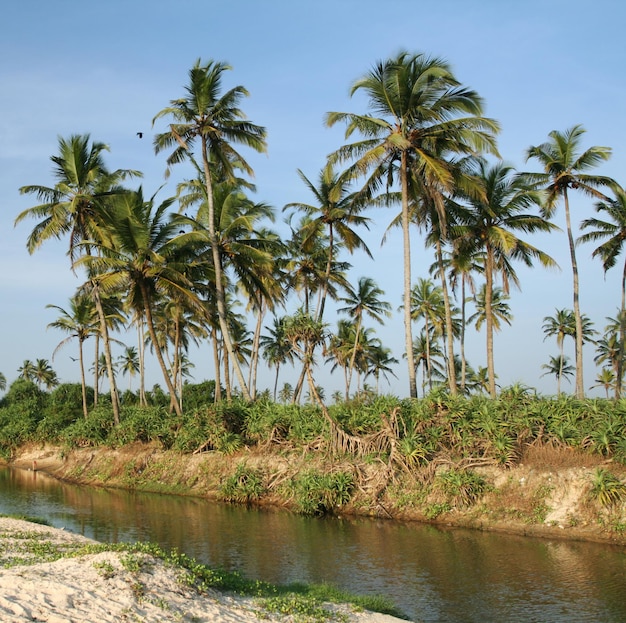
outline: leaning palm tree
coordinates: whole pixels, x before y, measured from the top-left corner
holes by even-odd
[[[58,329],[69,335],[57,345],[53,354],[53,361],[56,352],[74,338],[78,340],[78,354],[81,383],[83,414],[86,419],[88,415],[85,369],[83,344],[88,338],[96,334],[98,327],[98,318],[93,299],[87,295],[80,293],[70,299],[69,311],[55,305],[46,305],[47,308],[55,309],[60,312],[59,318],[48,324],[48,327]]]
[[[184,297],[187,302],[201,311],[201,304],[186,275],[190,265],[185,246],[188,235],[178,233],[178,225],[168,218],[168,210],[174,199],[167,199],[155,207],[155,195],[145,202],[141,188],[134,192],[127,194],[110,207],[108,220],[109,244],[98,245],[100,256],[84,256],[77,261],[90,267],[94,274],[93,278],[105,292],[121,288],[126,289],[130,307],[137,310],[141,307],[156,356],[169,392],[172,408],[179,416],[182,412],[157,333],[153,314],[156,300],[161,296],[172,298]]]
[[[250,174],[252,170],[240,154],[232,147],[232,143],[243,144],[259,152],[266,151],[265,129],[248,121],[239,107],[240,100],[249,94],[243,86],[237,86],[221,94],[223,73],[232,68],[225,63],[210,61],[203,65],[200,58],[190,70],[185,96],[171,101],[169,106],[159,111],[152,121],[165,117],[172,119],[169,130],[156,136],[154,143],[156,153],[175,147],[167,161],[168,167],[189,158],[201,173],[206,187],[208,215],[207,222],[215,280],[215,290],[218,320],[224,343],[230,357],[235,363],[235,369],[244,399],[249,400],[250,395],[239,364],[233,354],[233,347],[228,330],[227,313],[220,258],[214,206],[213,181],[219,178],[232,179],[236,168]],[[201,167],[197,165],[191,152],[197,139],[200,143]]]
[[[545,189],[547,195],[544,206],[544,214],[548,219],[552,216],[559,201],[563,201],[573,280],[573,308],[576,324],[576,341],[575,356],[576,376],[575,393],[578,398],[584,397],[583,369],[583,332],[580,305],[578,266],[575,250],[575,244],[571,222],[569,199],[569,189],[579,190],[589,197],[605,200],[606,196],[597,189],[617,186],[611,178],[586,173],[611,157],[611,148],[594,145],[580,154],[580,142],[585,131],[579,124],[563,132],[555,131],[549,132],[549,141],[537,146],[531,146],[527,151],[527,160],[536,159],[544,170],[539,173],[524,173],[525,177],[531,182]]]
[[[511,260],[519,260],[530,267],[535,258],[545,267],[552,267],[557,265],[550,256],[519,237],[519,233],[526,234],[551,231],[556,227],[543,218],[528,211],[531,207],[541,205],[541,194],[529,186],[522,177],[515,176],[512,167],[501,162],[490,164],[485,159],[474,159],[470,169],[479,182],[480,192],[468,195],[469,210],[466,223],[457,228],[466,245],[478,252],[484,253],[484,267],[485,283],[483,287],[487,350],[487,367],[490,379],[489,388],[491,396],[495,398],[496,390],[493,350],[494,316],[493,312],[494,279],[499,273],[503,286],[503,293],[508,295],[510,280],[519,287],[519,283],[511,264]]]
[[[376,63],[372,70],[352,85],[351,94],[364,92],[374,115],[365,115],[337,112],[328,113],[326,119],[328,125],[346,121],[346,139],[357,131],[364,139],[340,148],[332,158],[343,160],[354,159],[350,175],[369,174],[363,192],[367,198],[373,197],[378,189],[397,176],[401,197],[401,220],[404,255],[404,306],[405,348],[408,366],[410,396],[417,397],[417,391],[413,358],[410,307],[411,276],[409,186],[411,176],[421,178],[424,187],[452,190],[453,176],[449,162],[449,155],[475,153],[485,150],[495,152],[495,134],[498,130],[497,122],[482,117],[482,101],[476,92],[461,86],[445,60],[402,51],[396,57]]]
[[[336,238],[348,252],[353,253],[355,249],[360,248],[371,258],[371,253],[365,243],[355,231],[355,226],[363,226],[367,227],[370,219],[359,214],[363,207],[362,197],[358,193],[349,192],[350,184],[349,178],[338,174],[335,170],[333,164],[329,161],[319,174],[317,186],[306,177],[302,171],[298,169],[298,174],[315,198],[316,205],[298,202],[290,203],[285,206],[284,210],[292,209],[304,213],[308,218],[301,220],[302,228],[299,233],[300,243],[305,251],[315,247],[321,233],[326,234],[328,239],[328,258],[326,263],[325,278],[321,291],[317,314],[317,319],[322,322],[331,273],[337,251]]]
[[[104,162],[103,154],[109,147],[101,142],[91,142],[89,134],[71,136],[67,139],[59,137],[59,154],[51,157],[56,183],[53,187],[31,185],[20,187],[20,193],[35,195],[42,203],[21,212],[15,219],[15,225],[27,218],[40,219],[27,240],[27,249],[31,254],[49,239],[59,239],[69,234],[69,257],[73,264],[78,249],[88,255],[96,242],[106,235],[103,228],[102,210],[112,200],[126,192],[120,185],[125,178],[141,176],[139,172],[131,170],[121,170],[109,171]],[[106,358],[114,420],[119,423],[119,401],[110,349],[108,330],[99,290],[93,283],[92,292],[99,316]]]
[[[596,202],[596,212],[605,214],[610,220],[603,220],[599,218],[590,218],[583,221],[581,225],[581,229],[595,228],[579,238],[581,242],[598,241],[604,241],[593,251],[592,256],[601,259],[605,273],[617,263],[617,259],[624,249],[624,242],[626,238],[626,191],[619,187],[615,191],[615,198],[610,200]],[[624,358],[624,343],[626,339],[626,254],[622,270],[620,319],[619,332],[620,346],[622,354],[618,361],[617,377],[619,381],[616,385],[617,390],[616,397],[621,397],[621,388],[624,372],[622,363]]]
[[[361,335],[363,317],[368,316],[381,324],[383,323],[383,318],[391,315],[391,305],[380,298],[385,292],[377,286],[373,279],[368,277],[360,277],[356,289],[349,288],[346,296],[339,299],[346,305],[338,309],[338,313],[347,313],[355,323],[355,332],[353,350],[348,369],[348,375],[347,390],[349,394],[352,375],[355,365],[357,349]]]

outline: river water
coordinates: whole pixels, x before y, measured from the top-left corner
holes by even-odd
[[[626,549],[609,545],[541,539],[369,519],[307,518],[284,512],[250,509],[183,497],[140,493],[65,484],[41,473],[0,468],[0,514],[17,514],[45,518],[52,526],[64,528],[104,542],[151,541],[167,549],[175,548],[213,567],[240,571],[248,577],[279,583],[298,581],[314,583],[327,582],[360,594],[374,593],[386,595],[417,623],[626,623]]]

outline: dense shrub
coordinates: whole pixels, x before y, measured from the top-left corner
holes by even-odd
[[[263,483],[263,474],[260,470],[248,467],[245,463],[240,463],[237,467],[235,473],[225,479],[219,488],[219,494],[221,499],[225,501],[232,502],[249,504],[259,500],[265,492],[265,487]]]
[[[290,485],[291,495],[299,512],[306,515],[320,515],[331,513],[339,507],[350,501],[355,484],[353,475],[345,472],[329,473],[322,473],[315,470],[300,473]]]

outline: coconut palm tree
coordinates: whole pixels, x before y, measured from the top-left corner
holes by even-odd
[[[315,386],[312,375],[312,370],[315,365],[315,351],[318,345],[322,344],[326,338],[326,325],[317,321],[301,309],[294,314],[285,318],[285,337],[290,344],[295,357],[299,358],[302,364],[304,375],[309,380],[309,389],[314,396]],[[302,389],[302,381],[293,390],[292,400],[295,404],[299,400]]]
[[[192,284],[187,277],[189,262],[185,245],[188,241],[188,234],[179,234],[179,226],[167,215],[173,199],[167,199],[156,207],[154,194],[148,201],[144,200],[142,189],[139,189],[118,199],[109,209],[109,244],[98,244],[99,256],[84,256],[77,261],[88,265],[94,272],[94,279],[105,292],[121,288],[126,289],[129,306],[134,309],[141,308],[146,320],[147,329],[168,390],[174,411],[180,416],[182,412],[157,333],[153,314],[156,302],[160,296],[175,298],[183,297],[187,303],[202,312],[202,306],[196,293],[192,291]]]
[[[233,361],[244,399],[249,400],[250,394],[237,359],[233,355],[233,347],[228,331],[227,313],[219,250],[217,224],[215,216],[213,184],[216,179],[233,179],[235,170],[251,174],[252,170],[245,160],[233,147],[233,143],[245,145],[259,152],[266,151],[266,130],[248,121],[239,107],[240,101],[249,94],[243,86],[237,86],[222,93],[222,79],[224,72],[232,69],[227,63],[210,61],[203,65],[199,58],[189,72],[189,81],[185,88],[186,96],[171,101],[169,106],[158,112],[152,122],[164,117],[173,119],[168,131],[158,134],[154,139],[155,152],[175,147],[167,160],[168,167],[190,158],[196,168],[202,175],[206,188],[208,232],[215,278],[215,291],[218,320],[224,343],[230,357]],[[192,151],[197,140],[200,144],[201,167],[197,165]]]
[[[368,316],[382,325],[383,318],[391,316],[391,305],[380,298],[385,292],[377,286],[373,279],[368,277],[360,277],[356,289],[349,288],[345,297],[341,297],[340,301],[346,305],[338,309],[338,313],[346,313],[352,318],[355,325],[355,332],[353,350],[348,369],[348,378],[347,389],[349,393],[352,375],[355,365],[356,355],[362,327],[363,317]]]
[[[124,376],[127,372],[129,376],[129,391],[132,391],[132,378],[140,372],[139,355],[136,347],[131,346],[127,346],[122,354],[118,358],[119,368]]]
[[[610,389],[615,389],[615,374],[611,369],[607,368],[603,368],[600,373],[596,376],[596,383],[589,389],[594,389],[600,387],[605,390],[606,398],[609,399],[609,393]]]
[[[564,309],[555,309],[555,315],[543,317],[543,331],[545,335],[544,340],[548,337],[556,337],[557,345],[559,349],[559,360],[562,364],[566,359],[564,356],[564,340],[566,336],[570,336],[575,339],[576,331],[575,317],[572,310]]]
[[[617,186],[613,179],[607,177],[594,175],[587,173],[609,158],[611,154],[610,147],[593,146],[581,153],[580,148],[581,139],[585,131],[581,125],[576,125],[564,132],[554,130],[549,133],[549,140],[537,146],[531,146],[526,152],[527,160],[536,159],[544,170],[539,173],[524,173],[526,179],[546,190],[546,197],[543,210],[545,218],[551,218],[559,201],[563,201],[573,281],[573,308],[576,324],[576,339],[575,356],[576,376],[575,393],[577,398],[584,398],[583,367],[583,332],[580,305],[578,266],[575,250],[575,243],[571,222],[569,198],[569,189],[576,190],[596,199],[606,200],[606,196],[598,189]]]
[[[69,256],[73,266],[78,247],[85,255],[90,253],[94,243],[106,235],[102,225],[102,210],[112,200],[127,191],[119,184],[127,178],[142,176],[138,171],[122,169],[109,171],[104,162],[103,153],[109,149],[105,143],[92,142],[89,134],[71,136],[67,139],[59,137],[59,154],[51,157],[56,183],[53,187],[31,185],[20,187],[20,193],[35,195],[42,203],[21,212],[15,219],[16,225],[27,218],[41,219],[34,228],[27,240],[27,249],[31,254],[50,238],[59,239],[69,233]],[[99,316],[106,358],[114,420],[119,423],[119,400],[113,369],[106,318],[102,308],[100,291],[95,285],[91,289]]]
[[[621,393],[618,371],[622,369],[624,364],[623,357],[623,353],[618,332],[609,330],[596,343],[596,355],[593,360],[597,364],[609,364],[613,372],[614,380],[615,397],[618,398]]]
[[[595,206],[597,212],[605,214],[610,220],[603,220],[599,218],[593,218],[585,219],[581,224],[581,229],[595,228],[579,237],[579,241],[586,242],[604,241],[592,252],[592,257],[598,257],[602,262],[605,273],[616,264],[619,256],[624,249],[624,242],[626,238],[626,191],[621,188],[615,188],[615,199],[597,202]],[[616,397],[621,397],[621,388],[624,372],[622,363],[624,359],[624,344],[626,336],[626,254],[622,271],[619,337],[622,354],[618,361],[617,377],[619,381],[615,386],[617,390]]]
[[[36,377],[35,372],[35,365],[32,361],[27,359],[23,363],[17,370],[18,374],[18,378],[24,379],[35,382],[34,381]]]
[[[81,383],[83,414],[86,419],[88,414],[87,396],[83,345],[86,340],[97,333],[99,325],[98,315],[92,298],[84,293],[79,293],[70,299],[70,306],[68,311],[56,305],[46,305],[47,308],[55,309],[60,312],[59,318],[48,324],[48,327],[58,329],[70,335],[60,342],[53,353],[53,359],[58,350],[74,339],[78,339],[78,355]]]
[[[473,273],[484,274],[484,255],[470,245],[464,244],[462,238],[458,236],[450,239],[451,247],[447,256],[443,258],[443,267],[447,272],[449,282],[456,299],[460,306],[459,329],[459,355],[460,359],[459,374],[459,389],[462,394],[466,393],[465,388],[467,376],[467,361],[465,353],[466,307],[469,298],[467,294],[468,288],[472,296],[477,295]],[[440,268],[438,262],[430,267],[431,275]],[[460,281],[460,293],[458,291]]]
[[[528,211],[532,207],[541,205],[541,193],[533,188],[521,177],[515,175],[512,167],[501,162],[491,164],[480,157],[467,164],[479,183],[481,192],[468,194],[469,211],[466,223],[457,228],[458,234],[469,247],[484,254],[485,287],[481,291],[484,295],[484,303],[487,349],[487,367],[490,379],[490,393],[494,398],[496,391],[493,349],[494,317],[492,310],[494,287],[494,279],[499,273],[503,286],[503,294],[508,295],[510,280],[519,287],[519,283],[511,264],[511,260],[519,260],[532,267],[533,259],[537,259],[544,267],[556,266],[555,261],[547,254],[518,237],[518,233],[527,234],[551,231],[556,227],[545,219]]]
[[[276,373],[274,385],[273,398],[276,402],[277,394],[277,390],[280,366],[293,361],[293,354],[290,344],[285,335],[285,317],[274,317],[272,327],[265,326],[265,330],[269,333],[262,335],[260,341],[261,343],[262,355],[270,367],[276,367]]]
[[[567,379],[573,375],[575,371],[575,369],[568,361],[567,357],[560,354],[556,356],[550,356],[549,362],[546,364],[542,364],[541,368],[547,371],[541,376],[551,375],[555,376],[557,380],[557,396],[561,396],[561,381],[563,378]]]
[[[33,372],[33,379],[41,389],[43,385],[47,389],[51,389],[59,385],[59,381],[56,373],[51,366],[47,359],[36,359]]]
[[[424,318],[424,327],[423,334],[425,338],[425,366],[429,388],[432,389],[432,375],[430,351],[431,351],[431,340],[433,337],[442,336],[444,332],[445,314],[442,289],[434,284],[430,279],[420,278],[413,287],[411,293],[411,317],[416,320]]]
[[[374,345],[368,354],[368,369],[365,375],[364,380],[369,376],[374,376],[376,383],[376,394],[379,394],[380,388],[379,383],[381,374],[389,384],[389,375],[397,377],[391,366],[398,364],[399,362],[391,353],[391,349],[386,347],[379,343]]]
[[[367,74],[352,85],[351,94],[364,92],[374,115],[333,112],[327,114],[326,122],[330,127],[338,122],[346,122],[346,139],[357,131],[364,139],[340,148],[332,158],[342,160],[354,159],[349,175],[360,173],[368,175],[363,192],[368,198],[373,197],[378,189],[394,178],[398,179],[401,198],[401,219],[404,255],[404,311],[405,345],[408,366],[410,396],[417,397],[410,312],[411,270],[410,238],[409,181],[411,176],[421,178],[424,186],[452,190],[453,178],[448,159],[450,155],[480,152],[484,150],[496,152],[494,135],[498,128],[497,122],[482,117],[482,101],[476,92],[461,86],[444,60],[401,51],[396,57],[378,62]]]
[[[3,373],[0,372],[0,391],[4,391],[6,388],[6,378]]]
[[[335,238],[351,254],[357,249],[362,249],[371,258],[371,254],[367,246],[354,229],[357,225],[367,227],[370,219],[359,214],[363,207],[362,195],[354,192],[349,192],[350,184],[349,178],[338,174],[335,170],[333,164],[329,161],[319,174],[317,186],[306,177],[302,171],[298,169],[298,175],[316,199],[316,205],[298,202],[287,204],[282,210],[289,209],[304,213],[306,218],[301,221],[302,228],[299,232],[300,243],[304,251],[315,247],[321,234],[326,234],[328,242],[328,258],[326,264],[325,277],[321,291],[317,314],[317,320],[322,320],[333,266],[337,248]]]

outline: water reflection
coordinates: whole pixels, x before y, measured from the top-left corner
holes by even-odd
[[[329,582],[355,592],[386,594],[416,621],[428,623],[578,622],[613,623],[626,621],[626,603],[622,597],[626,588],[626,555],[623,549],[597,544],[553,541],[471,531],[439,529],[429,526],[360,519],[317,519],[300,517],[277,511],[251,510],[182,497],[145,494],[62,484],[41,473],[5,469],[0,471],[0,512],[45,517],[55,526],[67,528],[104,542],[147,540],[178,549],[210,565],[239,570],[249,576],[273,582]]]

